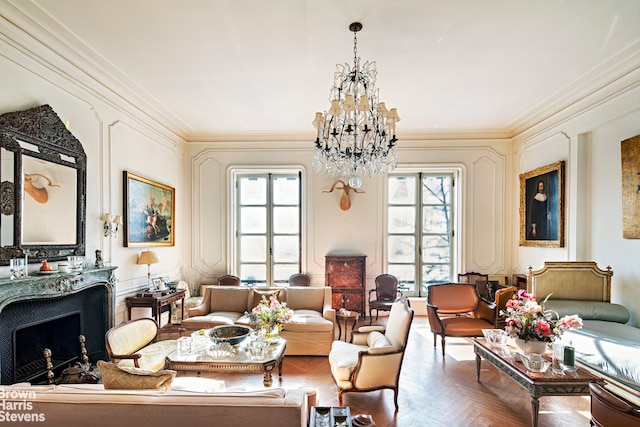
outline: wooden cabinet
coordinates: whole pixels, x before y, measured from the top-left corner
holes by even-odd
[[[332,287],[332,308],[337,309],[343,308],[363,314],[365,313],[366,262],[366,256],[342,256],[326,255],[325,280],[325,285]]]

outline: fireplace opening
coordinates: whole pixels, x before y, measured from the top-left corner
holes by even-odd
[[[17,382],[47,383],[46,361],[43,354],[44,348],[50,348],[57,369],[54,373],[54,378],[58,378],[61,371],[77,360],[81,361],[82,354],[78,336],[83,334],[86,339],[85,345],[90,363],[94,364],[99,360],[108,360],[104,340],[105,333],[110,326],[109,309],[110,303],[108,287],[101,285],[89,287],[79,292],[50,298],[25,299],[8,304],[0,312],[0,384],[13,384]]]
[[[77,337],[81,334],[81,312],[76,312],[53,318],[44,320],[17,328],[14,332],[14,341],[16,350],[14,361],[16,382],[46,383],[47,379],[46,372],[46,364],[44,354],[45,349],[51,349],[51,359],[55,376],[58,377],[61,371],[79,358],[80,352],[80,344]]]

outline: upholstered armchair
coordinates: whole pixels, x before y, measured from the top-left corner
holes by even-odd
[[[505,316],[500,314],[501,311],[506,310],[506,305],[509,299],[511,299],[517,291],[516,287],[510,286],[512,287],[507,287],[498,289],[495,293],[495,298],[494,303],[496,307],[495,310],[495,314],[494,327],[500,329],[504,329],[505,325],[506,325]]]
[[[462,284],[446,283],[429,286],[427,302],[427,310],[430,327],[434,335],[434,349],[437,342],[436,335],[441,335],[442,351],[443,358],[445,354],[446,336],[463,337],[476,337],[483,336],[482,329],[495,329],[494,323],[496,318],[496,307],[494,303],[489,303],[479,297],[473,284]]]
[[[375,282],[376,288],[369,291],[369,310],[370,324],[373,322],[372,311],[376,310],[376,322],[378,319],[379,311],[390,311],[393,302],[403,295],[398,290],[398,280],[395,276],[388,274],[382,274],[376,277]],[[375,295],[375,299],[371,298]]]
[[[398,384],[405,350],[414,313],[406,299],[401,299],[393,303],[387,322],[386,329],[380,326],[364,326],[352,335],[352,343],[334,341],[329,356],[330,365],[333,378],[338,388],[339,405],[342,407],[343,393],[352,392],[366,392],[384,389],[391,389],[394,393],[394,400],[396,411],[398,410]]]
[[[111,361],[122,367],[133,367],[156,371],[163,368],[166,363],[166,357],[172,352],[176,350],[176,340],[157,340],[158,326],[154,320],[149,318],[142,318],[134,320],[127,321],[113,327],[105,333],[105,343],[107,352]]]

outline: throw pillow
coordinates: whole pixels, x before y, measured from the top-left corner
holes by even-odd
[[[102,381],[105,389],[158,389],[166,391],[170,390],[172,382],[176,375],[176,371],[170,370],[166,370],[152,371],[139,368],[121,367],[113,363],[98,360],[97,364],[102,376]]]
[[[275,289],[263,290],[253,289],[254,296],[253,297],[253,303],[251,308],[256,307],[260,302],[263,296],[269,301],[270,296],[275,296],[279,301],[281,300],[280,296],[281,290],[279,289]]]

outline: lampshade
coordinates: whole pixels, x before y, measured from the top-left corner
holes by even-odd
[[[137,261],[138,266],[139,265],[144,264],[149,264],[147,265],[158,263],[159,259],[156,253],[152,251],[148,250],[144,251],[142,251]]]

